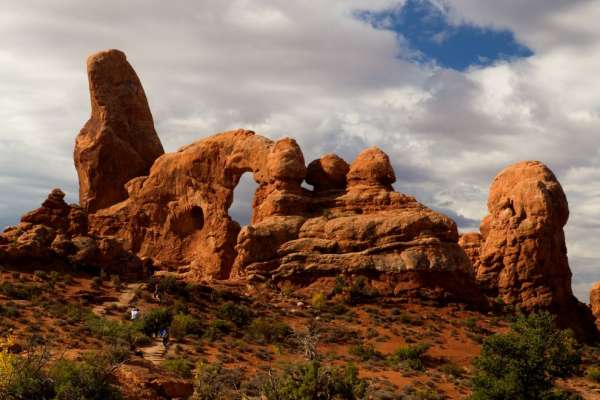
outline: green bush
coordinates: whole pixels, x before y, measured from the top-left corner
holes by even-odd
[[[219,319],[215,319],[217,320],[213,320],[204,333],[203,337],[211,341],[221,337],[221,336],[229,334],[234,328],[233,324],[231,322]]]
[[[17,300],[31,300],[36,297],[41,293],[41,289],[35,285],[19,284],[15,284],[8,282],[4,282],[0,284],[0,293],[9,298]]]
[[[266,380],[261,389],[263,396],[269,400],[294,400],[317,399],[340,399],[351,400],[364,398],[366,392],[367,382],[359,378],[357,369],[352,363],[342,367],[323,366],[317,361],[312,361],[304,364],[294,365],[287,367],[282,374]]]
[[[112,286],[116,289],[120,289],[122,284],[121,285],[121,280],[119,276],[120,275],[111,275],[110,280]]]
[[[474,363],[476,373],[473,379],[473,391],[472,400],[497,400],[508,399],[515,400],[561,398],[569,395],[553,391],[554,381],[558,378],[567,377],[576,372],[581,361],[579,346],[570,331],[560,330],[555,326],[554,317],[546,312],[542,312],[518,317],[508,333],[491,335],[484,340],[481,353]]]
[[[289,336],[293,334],[293,330],[286,324],[280,321],[273,320],[271,319],[260,318],[253,320],[247,330],[248,334],[257,341],[265,343],[281,343]]]
[[[100,288],[102,284],[102,279],[99,277],[93,277],[91,281],[91,288],[96,290]]]
[[[45,282],[48,278],[48,276],[46,272],[42,270],[37,270],[35,271],[34,272],[34,277],[40,281]]]
[[[396,365],[402,365],[414,370],[424,370],[424,360],[425,354],[430,347],[428,344],[418,344],[416,345],[410,345],[399,348],[386,358],[389,364]]]
[[[381,358],[381,354],[376,350],[372,344],[357,344],[359,345],[354,345],[349,348],[349,354],[359,358],[363,361],[367,361],[373,359]]]
[[[233,323],[238,327],[242,327],[248,325],[251,321],[253,317],[251,310],[247,307],[243,305],[236,304],[232,302],[227,302],[222,305],[217,312],[217,316],[222,319],[229,321]]]
[[[208,364],[200,361],[196,366],[194,381],[194,394],[193,399],[198,400],[214,400],[235,399],[239,398],[239,389],[241,386],[241,374],[237,371],[226,369],[220,364]]]
[[[84,356],[82,361],[78,361],[58,360],[50,369],[49,376],[54,384],[54,389],[55,395],[52,400],[115,400],[123,398],[118,389],[110,383],[109,377],[112,371],[112,360],[104,354],[96,353],[91,353]]]
[[[327,299],[323,293],[322,292],[318,292],[313,295],[311,299],[311,305],[316,309],[320,311],[323,311],[326,307],[327,303]]]
[[[153,278],[152,281],[157,287],[158,292],[162,294],[169,294],[176,297],[184,299],[188,299],[190,294],[190,286],[184,282],[178,281],[175,275],[165,275],[159,278]]]
[[[7,365],[3,363],[0,369],[0,400],[34,399],[39,400],[115,400],[123,398],[118,389],[111,384],[110,376],[114,368],[115,363],[119,361],[114,357],[115,353],[99,352],[84,354],[81,361],[70,361],[61,359],[51,364],[49,354],[44,345],[30,341],[22,355],[15,355],[3,360],[9,362],[7,375]]]
[[[181,340],[187,335],[197,333],[199,333],[200,329],[200,324],[198,320],[192,316],[188,314],[183,314],[181,313],[176,315],[173,319],[171,323],[170,329],[170,333],[173,338],[177,340]]]
[[[180,358],[168,359],[163,361],[161,365],[163,369],[176,375],[182,378],[192,378],[192,368],[193,366],[189,360],[179,357]]]
[[[587,369],[585,373],[586,378],[591,381],[596,382],[600,382],[600,369],[597,367],[592,366]]]
[[[172,312],[168,308],[162,307],[158,307],[160,308],[155,308],[147,312],[142,318],[141,327],[141,331],[148,336],[152,336],[158,334],[160,330],[165,329],[169,327],[172,321],[173,317]]]

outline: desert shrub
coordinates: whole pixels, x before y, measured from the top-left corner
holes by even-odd
[[[597,367],[592,366],[592,367],[587,368],[585,375],[588,380],[595,382],[600,382],[600,369]]]
[[[214,319],[209,325],[205,331],[203,337],[208,340],[212,341],[230,333],[230,332],[234,330],[234,326],[231,322],[219,319]]]
[[[409,386],[403,390],[401,399],[406,400],[442,400],[446,398],[443,393],[441,393],[436,390],[431,388],[421,387],[415,387]]]
[[[44,282],[45,281],[48,279],[48,276],[46,272],[42,270],[38,270],[34,271],[34,277],[40,281]]]
[[[424,358],[426,353],[430,346],[427,344],[417,344],[415,345],[410,345],[399,348],[386,358],[389,364],[396,365],[402,365],[414,370],[424,370]]]
[[[86,353],[80,361],[71,361],[60,359],[54,363],[50,362],[49,353],[43,344],[30,340],[24,352],[18,355],[10,353],[7,348],[11,340],[0,340],[0,400],[32,399],[41,400],[111,400],[122,399],[119,391],[110,382],[109,377],[112,372],[116,361],[112,353],[104,352]]]
[[[230,321],[238,327],[242,327],[247,325],[252,321],[253,315],[251,311],[248,307],[231,302],[224,303],[218,310],[217,315],[218,317],[224,320]]]
[[[48,377],[44,374],[43,369],[47,366],[49,359],[49,353],[44,346],[39,346],[30,341],[26,350],[26,356],[12,354],[11,347],[15,342],[13,337],[0,338],[0,400],[25,399],[50,399],[53,394],[53,388],[52,383]]]
[[[96,290],[100,288],[102,284],[102,279],[99,277],[93,277],[91,281],[91,285],[92,289],[96,289]]]
[[[120,289],[121,287],[121,281],[119,275],[111,275],[110,280],[112,286],[116,289]]]
[[[554,381],[558,378],[567,377],[576,372],[581,361],[579,347],[571,332],[557,329],[552,315],[546,312],[517,317],[509,333],[492,335],[484,340],[481,353],[474,363],[476,373],[473,379],[473,391],[472,400],[505,399],[519,400],[532,399],[563,398],[570,395],[553,390]]]
[[[184,358],[178,357],[179,358],[168,359],[163,361],[161,365],[163,369],[178,376],[182,378],[192,378],[192,369],[193,365],[190,361]]]
[[[90,313],[84,317],[85,324],[85,328],[91,335],[108,343],[114,345],[126,345],[131,348],[148,344],[152,341],[143,329],[144,327],[142,320],[134,323],[124,322],[103,318]]]
[[[110,355],[95,352],[84,355],[83,360],[79,361],[59,360],[49,369],[49,375],[54,385],[54,400],[112,400],[121,399],[122,397],[118,389],[110,383],[109,377],[113,369],[113,361]]]
[[[373,359],[381,358],[381,354],[376,350],[372,344],[361,344],[363,343],[351,346],[348,351],[350,355],[357,357],[363,361],[367,361]]]
[[[5,305],[0,304],[0,316],[4,316],[12,319],[17,318],[21,315],[20,314],[18,309],[14,303],[10,304],[9,303],[11,302],[9,302]]]
[[[261,390],[264,397],[269,400],[337,399],[351,400],[364,398],[366,391],[367,381],[359,378],[357,369],[352,363],[342,367],[324,366],[317,361],[311,361],[306,363],[288,366],[281,375],[269,377],[262,386]]]
[[[4,282],[0,284],[0,293],[9,298],[17,300],[30,300],[37,296],[41,293],[41,289],[35,285],[19,284],[15,284],[8,282]]]
[[[451,362],[447,362],[440,367],[440,371],[446,375],[449,376],[456,378],[460,378],[462,377],[464,373],[464,369],[458,365]]]
[[[247,330],[248,334],[257,341],[265,343],[280,343],[293,334],[293,330],[286,324],[280,321],[263,318],[258,318],[253,320]]]
[[[191,286],[181,281],[177,280],[176,276],[172,275],[165,275],[159,278],[151,278],[151,284],[156,286],[159,293],[172,295],[172,296],[184,299],[188,299],[189,298]]]
[[[220,364],[210,364],[199,362],[196,366],[194,381],[194,394],[193,399],[198,400],[214,400],[235,399],[239,398],[238,388],[241,386],[241,374],[237,371],[226,369]]]
[[[325,296],[322,292],[318,292],[313,295],[311,299],[311,305],[316,309],[320,311],[324,310],[327,304],[327,300]]]
[[[188,314],[183,314],[181,313],[174,316],[170,326],[170,333],[173,338],[177,340],[183,339],[186,335],[191,334],[198,333],[200,330],[200,324],[198,320],[192,316]]]
[[[145,314],[142,318],[141,323],[141,330],[145,335],[150,336],[158,334],[161,329],[165,329],[169,327],[172,321],[173,317],[171,310],[167,308],[162,307],[152,309]]]

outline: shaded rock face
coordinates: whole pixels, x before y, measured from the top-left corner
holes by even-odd
[[[108,50],[91,55],[87,61],[87,66],[91,103],[91,116],[78,135],[74,152],[75,165],[78,173],[80,190],[80,203],[83,208],[91,212],[110,206],[127,198],[126,183],[133,178],[147,174],[153,163],[164,151],[155,129],[152,117],[143,88],[135,72],[126,59],[125,54],[117,50]]]
[[[524,161],[509,166],[498,174],[492,182],[488,199],[488,214],[481,223],[481,234],[471,233],[463,235],[460,242],[472,261],[477,282],[490,296],[501,298],[504,303],[517,305],[526,310],[548,309],[556,313],[561,324],[573,328],[581,333],[594,331],[590,327],[592,319],[589,310],[574,297],[571,287],[571,277],[563,228],[567,221],[569,213],[566,197],[561,186],[549,168],[537,161]]]
[[[107,272],[121,274],[125,276],[141,276],[142,272],[141,259],[124,249],[121,242],[111,237],[93,237],[88,234],[88,217],[86,212],[77,205],[68,205],[64,200],[65,194],[59,189],[53,189],[41,207],[24,215],[18,225],[8,228],[0,234],[0,261],[10,263],[27,265],[32,262],[43,265],[68,264],[103,269]]]

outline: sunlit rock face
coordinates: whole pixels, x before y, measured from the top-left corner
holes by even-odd
[[[500,298],[503,303],[516,305],[525,310],[549,309],[557,313],[562,324],[584,331],[590,327],[591,315],[587,307],[577,301],[571,290],[571,272],[568,261],[563,228],[568,220],[569,212],[567,200],[562,187],[550,169],[539,161],[523,161],[507,167],[495,177],[491,185],[488,200],[488,214],[481,223],[481,235],[471,233],[463,236],[460,243],[468,254],[474,268],[477,282],[490,296]]]
[[[79,178],[80,196],[80,203],[83,208],[92,212],[112,205],[127,198],[126,183],[133,178],[146,175],[154,162],[164,151],[155,129],[151,112],[141,82],[122,51],[114,50],[107,50],[90,55],[87,60],[87,67],[91,104],[91,116],[77,136],[74,154],[74,159]]]

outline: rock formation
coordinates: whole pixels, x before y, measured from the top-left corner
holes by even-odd
[[[111,237],[93,237],[88,235],[87,213],[77,205],[68,205],[64,200],[65,194],[59,189],[53,189],[41,207],[24,215],[18,225],[6,229],[0,236],[0,262],[9,262],[28,265],[32,263],[46,265],[59,264],[71,264],[83,268],[103,269],[107,272],[120,274],[124,276],[139,277],[143,273],[141,260],[136,256],[123,249],[121,242]]]
[[[233,250],[240,227],[227,213],[233,199],[233,191],[243,172],[252,172],[256,181],[263,187],[270,181],[265,166],[270,163],[268,156],[274,142],[248,131],[239,130],[216,135],[184,147],[174,153],[165,154],[156,161],[148,176],[135,179],[128,184],[129,198],[125,201],[91,215],[90,220],[92,232],[105,236],[115,236],[127,241],[130,250],[139,255],[154,258],[166,267],[189,266],[197,277],[228,278],[235,254]]]
[[[153,162],[165,152],[155,131],[152,117],[143,88],[135,72],[126,59],[125,54],[117,50],[108,50],[91,55],[87,61],[87,66],[91,104],[91,116],[78,135],[75,146],[74,157],[79,180],[81,206],[91,212],[110,206],[127,198],[127,192],[124,185],[133,178],[147,174]]]
[[[504,303],[517,305],[526,310],[548,309],[555,312],[564,325],[583,330],[588,329],[591,319],[589,311],[573,295],[571,287],[571,272],[569,267],[563,229],[567,221],[569,213],[566,197],[561,186],[552,172],[543,164],[537,161],[524,161],[512,165],[500,172],[493,180],[488,197],[488,214],[481,223],[481,238],[476,234],[464,235],[461,241],[474,266],[477,281],[491,296],[500,298]],[[479,240],[482,246],[477,249]]]
[[[596,325],[600,330],[600,281],[594,284],[591,289],[590,294],[590,303],[591,311],[596,320]]]
[[[112,50],[91,56],[87,61],[93,114],[76,139],[75,161],[80,181],[80,207],[65,204],[62,191],[54,190],[40,208],[24,215],[20,224],[0,234],[0,260],[57,259],[76,264],[101,266],[125,273],[140,273],[142,257],[153,260],[161,268],[181,271],[189,279],[236,279],[283,284],[287,282],[307,287],[333,281],[337,276],[350,281],[361,279],[384,295],[409,296],[468,302],[486,308],[488,296],[527,310],[548,309],[559,315],[559,321],[582,335],[594,331],[592,313],[573,296],[563,229],[569,214],[565,194],[552,172],[540,162],[526,161],[508,167],[495,178],[491,186],[488,203],[489,214],[483,220],[480,233],[458,234],[456,224],[449,218],[424,206],[410,196],[394,191],[395,174],[387,154],[375,147],[364,150],[351,164],[332,153],[306,164],[298,143],[288,138],[274,141],[242,129],[214,135],[164,155],[141,84],[122,52]],[[254,195],[252,224],[241,228],[228,214],[236,185],[247,171],[259,185]],[[600,288],[591,293],[595,315],[600,314]],[[314,187],[311,191],[302,186],[303,181]]]

